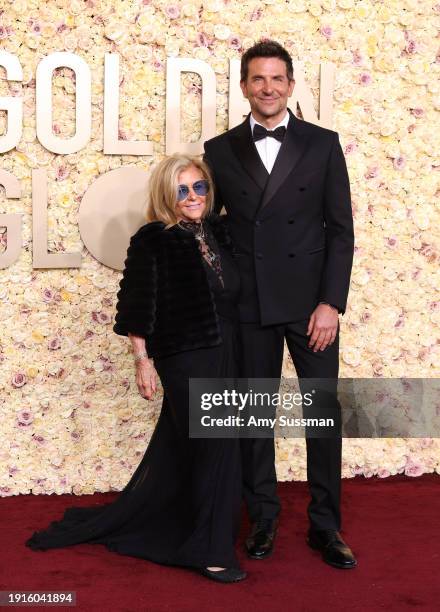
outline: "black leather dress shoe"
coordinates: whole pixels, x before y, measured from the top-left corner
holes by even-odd
[[[200,573],[204,576],[218,582],[224,583],[228,583],[239,582],[247,577],[247,573],[240,569],[234,568],[228,568],[221,570],[216,571],[210,570],[206,568],[201,568]]]
[[[268,557],[272,554],[274,541],[276,535],[278,524],[278,519],[261,519],[253,523],[250,534],[246,540],[245,546],[248,556],[253,559],[263,559]]]
[[[330,565],[337,568],[346,569],[353,568],[358,564],[351,550],[344,541],[338,531],[334,530],[316,530],[310,529],[308,533],[307,543],[312,549],[321,551],[323,560]]]

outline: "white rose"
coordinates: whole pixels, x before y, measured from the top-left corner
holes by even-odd
[[[229,27],[223,24],[216,24],[214,27],[214,35],[218,40],[222,40],[222,41],[226,40],[230,37],[231,33]]]

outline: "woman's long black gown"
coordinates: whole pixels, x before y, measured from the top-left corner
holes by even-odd
[[[188,438],[188,379],[192,377],[203,378],[234,377],[238,376],[238,333],[236,304],[239,291],[239,275],[230,253],[219,247],[209,230],[206,242],[220,256],[221,272],[203,259],[214,298],[222,332],[222,342],[219,346],[182,352],[155,360],[155,366],[161,380],[164,391],[163,403],[159,419],[143,458],[127,485],[114,502],[92,507],[71,507],[66,510],[62,519],[51,523],[47,529],[34,533],[26,542],[27,546],[35,550],[58,548],[81,543],[101,543],[112,551],[164,564],[200,568],[209,566],[238,567],[234,544],[238,534],[241,500],[241,464],[238,438]],[[186,230],[194,231],[189,223]]]

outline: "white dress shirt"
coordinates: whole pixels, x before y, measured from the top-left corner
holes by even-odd
[[[270,174],[282,143],[273,137],[267,137],[254,142],[260,157],[269,174]],[[287,127],[289,120],[289,114],[287,110],[285,116],[281,122],[272,128],[273,131],[278,127],[283,126]],[[250,125],[252,133],[255,124],[258,123],[251,113],[250,118]]]

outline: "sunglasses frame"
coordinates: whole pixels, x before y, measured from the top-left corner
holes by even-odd
[[[177,194],[177,201],[180,202],[185,200],[188,198],[190,191],[189,192],[189,187],[191,187],[194,192],[199,196],[206,196],[209,192],[209,183],[207,179],[200,179],[196,181],[191,185],[181,184],[178,185]],[[207,188],[205,193],[198,193],[196,189],[193,187],[200,183],[202,183],[206,186],[203,189]],[[180,197],[179,198],[181,186],[182,187],[186,188],[187,193],[184,197]]]

